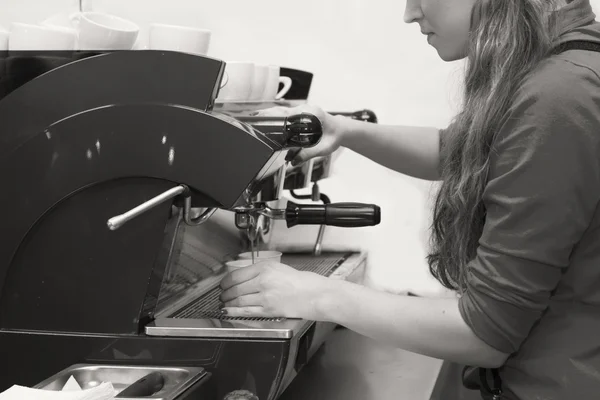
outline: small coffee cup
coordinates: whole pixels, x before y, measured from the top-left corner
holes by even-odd
[[[227,273],[231,273],[236,270],[240,269],[253,265],[253,263],[251,259],[241,259],[239,260],[229,261],[225,263],[226,267]]]
[[[269,66],[265,65],[255,65],[255,68],[253,77],[251,93],[249,99],[251,101],[257,102],[258,101],[264,100],[264,95],[269,75]]]
[[[255,70],[255,66],[253,63],[245,62],[227,62],[221,86],[217,100],[225,102],[240,102],[249,100],[252,92],[252,88]]]
[[[136,24],[128,20],[109,14],[97,12],[74,13],[71,18],[79,34],[79,41],[78,46],[79,50],[131,50],[135,45],[140,29]]]
[[[43,26],[58,28],[76,30],[74,24],[74,16],[78,13],[68,12],[60,12],[49,17],[42,21],[41,24]]]
[[[156,50],[171,51],[175,51],[199,55],[207,55],[209,48],[211,37],[211,31],[192,27],[161,24],[153,24],[150,26],[149,41],[149,49]]]
[[[313,79],[313,73],[306,71],[284,67],[280,67],[280,75],[289,78],[291,81],[291,86],[286,94],[279,98],[285,97],[286,100],[308,100]]]
[[[280,263],[282,258],[282,253],[278,251],[262,251],[262,250],[257,253],[254,253],[254,258],[255,262],[268,261],[274,261]],[[239,260],[252,260],[252,252],[246,252],[238,255]]]
[[[265,85],[265,89],[263,95],[263,100],[268,101],[278,100],[283,98],[288,92],[291,88],[292,84],[292,80],[290,77],[286,77],[280,76],[280,66],[270,65],[268,67],[268,73]],[[279,86],[281,84],[283,84],[283,88],[278,92]]]

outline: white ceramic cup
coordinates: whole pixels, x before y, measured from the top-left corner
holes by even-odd
[[[240,259],[242,260],[237,260],[225,262],[226,266],[227,273],[230,273],[236,270],[247,267],[253,264],[251,259]]]
[[[9,50],[27,50],[70,51],[75,50],[77,41],[77,35],[75,31],[61,28],[21,23],[12,23],[9,35],[8,46]]]
[[[41,22],[42,27],[43,26],[67,29],[71,29],[75,30],[75,27],[73,23],[73,18],[77,13],[62,12],[53,15],[47,18]]]
[[[282,253],[278,251],[258,251],[258,256],[256,252],[254,258],[255,262],[266,261],[270,261],[281,262]],[[238,255],[239,260],[252,260],[252,252],[246,252]]]
[[[205,55],[208,53],[211,37],[211,31],[192,27],[161,24],[153,24],[150,26],[149,39],[149,49],[155,50],[174,51],[189,53],[197,55]]]
[[[255,70],[253,79],[251,92],[249,100],[252,101],[259,101],[264,100],[264,95],[269,75],[269,66],[265,65],[255,65]]]
[[[74,13],[71,18],[79,34],[78,46],[79,50],[131,50],[135,45],[139,32],[139,27],[134,23],[128,20],[109,14],[97,12]]]
[[[254,76],[255,66],[253,63],[245,62],[227,62],[217,101],[249,101],[252,90],[252,85]]]
[[[0,51],[7,51],[9,48],[9,39],[10,33],[6,30],[4,28],[0,27]]]
[[[265,88],[262,99],[266,101],[278,100],[284,97],[290,89],[292,85],[292,80],[288,77],[280,77],[280,66],[270,65],[268,68],[268,73],[266,81]],[[278,92],[279,84],[283,83],[284,86],[281,91]]]

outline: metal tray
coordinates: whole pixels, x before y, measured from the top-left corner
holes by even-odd
[[[153,372],[160,372],[164,379],[164,385],[162,389],[149,397],[143,397],[144,399],[161,400],[174,400],[200,380],[207,374],[203,368],[179,367],[128,366],[101,365],[89,364],[76,364],[60,372],[35,386],[34,388],[55,391],[61,391],[69,378],[73,375],[83,390],[92,388],[104,382],[111,382],[115,390],[119,393],[139,379]],[[123,400],[127,398],[118,398]]]

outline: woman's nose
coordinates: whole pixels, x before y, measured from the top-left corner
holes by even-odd
[[[410,23],[415,22],[423,18],[423,15],[421,7],[421,0],[406,0],[406,6],[404,16],[404,23]]]

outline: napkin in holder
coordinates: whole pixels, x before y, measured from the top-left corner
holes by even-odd
[[[17,385],[13,386],[4,392],[0,394],[0,400],[110,400],[114,399],[117,393],[110,382],[101,384],[93,388],[83,390],[72,375],[64,386],[61,391],[55,391],[29,388]]]

